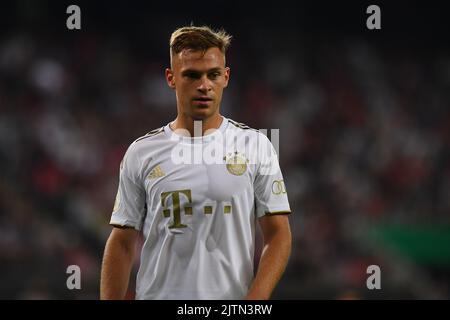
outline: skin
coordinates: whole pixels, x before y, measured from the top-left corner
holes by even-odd
[[[286,267],[291,251],[291,246],[292,240],[288,217],[287,215],[275,215],[271,216],[264,216],[259,219],[264,241],[263,249],[255,278],[245,299],[250,300],[265,300],[269,299],[273,291],[280,279]]]
[[[219,112],[223,91],[227,87],[231,70],[225,66],[225,55],[217,48],[210,48],[204,52],[186,49],[172,56],[172,66],[164,71],[168,85],[175,91],[177,103],[177,117],[171,125],[172,130],[187,129],[193,137],[194,134],[194,120],[202,120],[203,135],[208,129],[215,129],[220,126],[222,118]],[[284,271],[291,251],[291,234],[287,215],[262,216],[259,220],[264,240],[263,250],[257,272],[254,280],[245,299],[254,300],[269,299]],[[123,299],[127,291],[131,271],[134,259],[138,233],[135,229],[114,227],[106,244],[102,266],[100,289],[100,299]],[[199,101],[198,98],[208,98],[208,101]]]
[[[114,227],[106,243],[101,272],[100,293],[100,300],[119,300],[124,299],[127,292],[131,270],[135,256],[135,250],[138,237],[138,231],[132,228],[124,228]]]
[[[172,55],[172,67],[165,70],[166,79],[168,84],[176,93],[177,107],[178,116],[171,125],[172,130],[183,129],[187,129],[193,137],[194,133],[193,126],[195,120],[202,120],[203,135],[207,130],[218,128],[222,120],[219,110],[220,103],[222,98],[223,90],[227,87],[231,70],[225,66],[225,57],[219,48],[214,47],[209,49],[204,52],[200,51],[194,51],[190,49],[184,49],[180,53]],[[199,98],[206,98],[211,100],[204,102],[195,100]]]

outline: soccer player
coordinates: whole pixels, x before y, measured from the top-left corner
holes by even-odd
[[[130,145],[120,166],[119,188],[110,223],[113,229],[106,244],[102,266],[100,292],[100,299],[123,299],[126,293],[133,262],[138,233],[142,232],[144,239],[136,282],[136,299],[269,299],[286,266],[291,251],[291,236],[288,218],[290,209],[277,157],[272,145],[265,135],[244,125],[222,116],[219,109],[223,91],[229,82],[230,70],[225,63],[225,53],[232,38],[224,31],[215,31],[207,27],[190,26],[174,30],[170,40],[171,67],[166,69],[165,74],[168,85],[176,92],[177,116],[174,121],[139,138]],[[263,249],[257,269],[254,273],[255,229],[260,224],[263,237]]]

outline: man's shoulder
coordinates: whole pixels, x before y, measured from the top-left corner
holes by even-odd
[[[153,138],[159,136],[163,133],[164,133],[164,126],[161,127],[156,129],[155,129],[140,137],[135,140],[134,141],[132,144],[135,144],[141,141],[148,140],[146,141],[150,141],[149,138]]]
[[[151,146],[155,147],[156,146],[163,140],[164,140],[164,126],[159,128],[158,128],[151,131],[144,135],[139,137],[132,142],[129,146],[127,150],[127,154],[140,154],[142,150],[143,151],[146,150],[153,149]]]
[[[263,139],[261,140],[265,141],[268,139],[266,133],[264,133],[264,130],[261,130],[253,128],[243,123],[235,121],[231,119],[228,119],[229,123],[228,129],[235,135],[249,137],[252,139]]]
[[[247,130],[255,132],[259,132],[259,130],[253,128],[243,123],[239,122],[236,121],[228,118],[228,122],[231,124],[231,128],[239,130]]]

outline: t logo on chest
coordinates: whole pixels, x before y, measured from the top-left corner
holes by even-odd
[[[191,215],[193,214],[191,190],[187,189],[183,190],[179,190],[164,192],[161,193],[161,204],[163,208],[163,214],[165,218],[170,218],[171,214],[171,210],[173,213],[173,220],[169,227],[170,228],[184,228],[188,226],[181,222],[181,206],[180,195],[187,198],[188,202],[188,205],[184,206],[184,215]],[[213,206],[204,206],[203,214],[213,214]],[[230,214],[232,210],[231,205],[224,205],[223,210],[224,214]],[[171,196],[172,200],[172,210],[168,206],[168,200]]]

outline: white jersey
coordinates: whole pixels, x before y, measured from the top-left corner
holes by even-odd
[[[241,299],[246,295],[254,277],[255,230],[257,218],[271,214],[290,212],[286,191],[274,148],[266,136],[259,132],[224,117],[219,129],[202,137],[183,137],[172,131],[169,125],[153,131],[132,143],[128,149],[121,164],[118,193],[111,220],[111,225],[132,227],[143,232],[144,238],[136,284],[136,299]],[[269,146],[269,152],[264,152],[263,146]],[[236,143],[240,139],[246,143]]]

